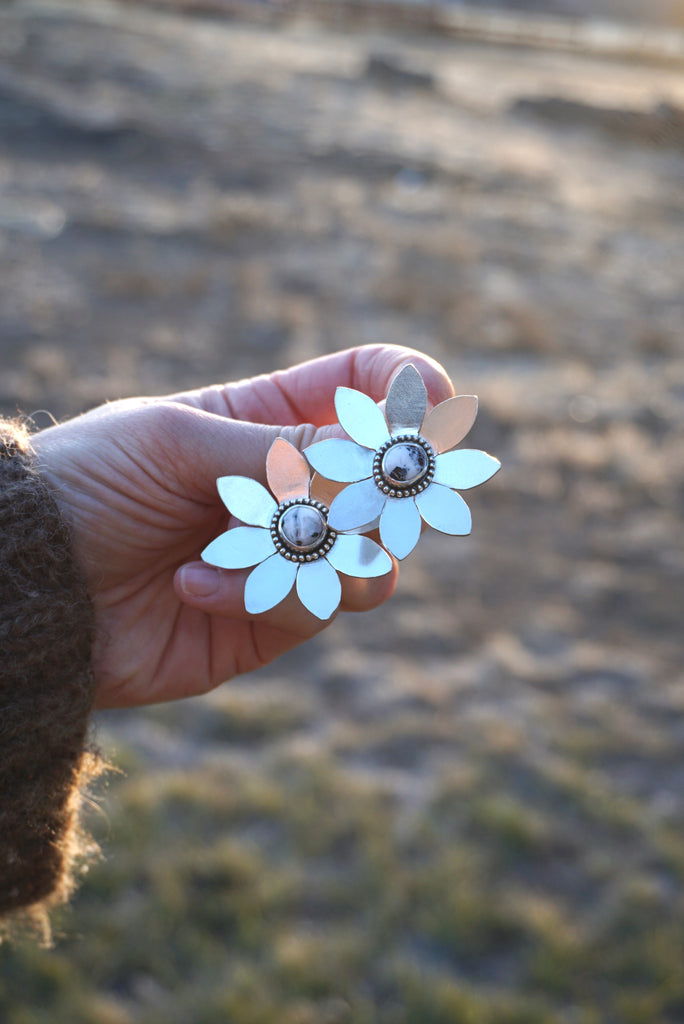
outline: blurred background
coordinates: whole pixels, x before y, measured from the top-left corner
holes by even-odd
[[[102,788],[89,820],[105,853],[56,924],[57,948],[0,947],[0,1018],[13,1024],[681,1024],[684,1016],[684,683],[682,672],[684,445],[684,19],[681,1],[520,0],[494,12],[481,5],[175,0],[160,4],[16,1],[0,10],[0,412],[32,414],[40,426],[125,394],[156,393],[263,372],[358,343],[391,342],[416,346],[445,363],[459,392],[480,394],[481,411],[469,442],[502,458],[503,471],[470,498],[475,526],[468,540],[428,534],[403,566],[397,593],[388,605],[362,617],[343,617],[304,650],[200,700],[97,718],[98,741],[121,771]]]

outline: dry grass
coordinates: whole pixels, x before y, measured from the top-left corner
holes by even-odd
[[[471,500],[476,531],[464,542],[429,534],[403,567],[398,594],[386,607],[361,618],[340,620],[304,652],[198,702],[101,718],[102,741],[127,774],[112,779],[93,823],[106,853],[59,924],[64,934],[54,951],[0,948],[0,1016],[14,1024],[480,1024],[677,1024],[684,1016],[681,609],[684,589],[680,534],[684,471],[679,438],[684,417],[681,153],[601,129],[597,109],[652,110],[660,100],[683,106],[684,82],[677,71],[537,51],[524,54],[415,36],[208,22],[137,10],[48,16],[20,3],[0,15],[5,65],[0,91],[0,124],[10,124],[0,157],[4,196],[0,209],[0,401],[4,411],[50,409],[58,418],[108,398],[246,375],[364,341],[414,344],[444,361],[462,392],[479,392],[482,408],[471,442],[502,457],[504,471]],[[434,78],[434,88],[386,87],[365,75],[370,57],[380,52]],[[519,97],[571,99],[574,123],[551,122]]]

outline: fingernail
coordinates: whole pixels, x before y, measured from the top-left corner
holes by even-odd
[[[180,578],[181,589],[188,595],[195,597],[209,597],[219,589],[220,576],[217,570],[210,567],[187,566],[181,569]]]

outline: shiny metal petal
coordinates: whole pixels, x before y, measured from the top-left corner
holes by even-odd
[[[373,475],[374,452],[352,441],[334,438],[315,443],[304,450],[304,454],[315,471],[330,480],[341,482],[355,482]]]
[[[470,395],[464,395],[451,398],[439,404],[427,415],[420,434],[433,446],[437,452],[444,452],[452,448],[462,440],[470,430],[476,417],[478,401],[476,396]]]
[[[356,535],[340,535],[336,540],[327,558],[331,565],[338,571],[350,576],[361,578],[372,578],[384,575],[392,569],[392,561],[384,550],[375,542],[368,537]]]
[[[453,490],[433,482],[429,487],[415,498],[416,504],[423,518],[430,526],[444,533],[454,535],[465,535],[471,532],[472,523],[470,511],[463,498]]]
[[[335,396],[335,406],[340,424],[349,436],[359,444],[374,451],[389,439],[389,431],[383,413],[370,397],[358,391],[344,387],[338,387]]]
[[[272,518],[278,505],[263,485],[252,479],[241,476],[228,476],[217,479],[217,487],[222,500],[230,512],[245,523],[254,526],[269,527]]]
[[[338,482],[329,481],[324,478],[318,473],[314,473],[310,492],[312,499],[323,502],[330,509],[333,501],[338,494],[344,489],[345,485]],[[345,532],[350,533],[367,533],[376,528],[379,524],[379,514],[372,522]]]
[[[421,375],[413,364],[408,364],[394,377],[387,394],[385,414],[391,435],[409,431],[419,431],[427,410],[427,391]]]
[[[210,564],[226,569],[235,569],[253,566],[274,554],[276,549],[268,529],[257,527],[241,526],[230,530],[222,534],[214,540],[202,551],[201,558]]]
[[[402,560],[414,549],[420,537],[422,525],[422,519],[414,500],[410,498],[388,498],[387,502],[380,518],[380,534],[381,540],[386,549],[397,559]]]
[[[245,608],[248,613],[257,614],[269,610],[277,605],[288,595],[295,581],[299,563],[289,561],[279,554],[274,554],[256,567],[247,578],[244,591]]]
[[[294,498],[308,497],[311,473],[308,465],[302,453],[293,445],[284,438],[277,438],[272,444],[267,456],[266,465],[267,477],[269,485],[279,504]]]
[[[469,449],[462,449],[455,451],[437,455],[434,482],[459,490],[466,489],[479,485],[492,477],[501,467],[499,460],[482,451]]]
[[[344,488],[343,484],[329,480],[318,473],[314,472],[311,480],[310,495],[312,499],[322,502],[329,507],[336,496]]]
[[[324,558],[317,561],[302,564],[297,575],[297,593],[303,605],[320,620],[328,620],[339,605],[341,597],[341,586],[339,578],[334,568]]]
[[[344,488],[331,504],[328,519],[329,524],[334,530],[345,531],[353,530],[363,527],[372,522],[380,513],[386,501],[386,496],[376,485],[374,479],[370,478],[350,485]]]

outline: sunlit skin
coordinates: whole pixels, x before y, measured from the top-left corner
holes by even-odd
[[[272,374],[160,398],[123,399],[37,434],[33,442],[43,469],[58,490],[64,510],[73,522],[76,553],[86,575],[95,607],[97,632],[94,657],[98,707],[130,707],[205,693],[236,674],[252,671],[312,637],[327,625],[308,613],[293,594],[271,611],[255,617],[244,611],[243,590],[248,570],[222,571],[199,561],[199,552],[231,523],[215,489],[217,476],[245,475],[265,483],[266,454],[277,435],[285,437],[300,449],[336,433],[334,396],[337,386],[351,387],[382,401],[394,374],[411,361],[423,376],[431,405],[438,404],[453,394],[451,383],[439,364],[409,349],[392,346],[365,346],[324,357]],[[349,611],[366,611],[390,598],[396,583],[396,565],[388,575],[367,581],[344,577],[341,609]]]

